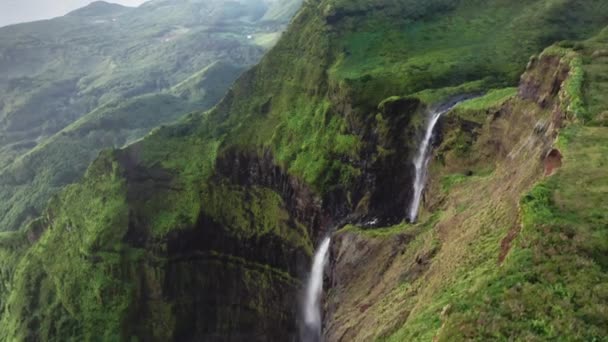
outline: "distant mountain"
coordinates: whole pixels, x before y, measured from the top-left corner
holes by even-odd
[[[63,0],[59,1],[37,0],[21,0],[17,1],[11,0],[0,1],[0,27],[14,24],[44,20],[61,16],[76,9],[86,6],[94,0]],[[108,0],[111,2],[117,2],[124,6],[135,7],[140,5],[147,0]]]
[[[157,125],[173,120],[190,110],[205,110],[214,105],[243,70],[258,61],[267,49],[273,45],[294,11],[283,12],[281,16],[265,19],[266,12],[276,9],[276,4],[259,1],[151,1],[135,9],[99,1],[56,19],[0,28],[0,230],[15,230],[24,222],[37,215],[53,192],[78,178],[101,148],[118,147],[140,138]],[[169,101],[159,106],[150,106],[159,101]],[[96,128],[83,133],[83,126]]]
[[[133,8],[103,1],[95,1],[84,7],[73,11],[67,14],[69,16],[92,17],[99,16],[114,16],[122,14],[130,10],[133,10]]]

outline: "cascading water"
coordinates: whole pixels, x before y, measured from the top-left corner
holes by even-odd
[[[307,281],[304,302],[304,322],[305,326],[302,335],[302,342],[317,342],[321,341],[321,335],[322,321],[320,304],[323,290],[323,273],[329,257],[330,237],[325,237],[315,253],[311,272]]]
[[[430,116],[423,139],[419,147],[418,153],[414,161],[415,169],[415,177],[413,186],[414,194],[410,206],[408,216],[410,222],[412,223],[416,221],[420,205],[422,194],[426,183],[427,171],[431,155],[431,143],[433,136],[434,129],[442,115],[448,112],[455,104],[448,108],[431,112]]]

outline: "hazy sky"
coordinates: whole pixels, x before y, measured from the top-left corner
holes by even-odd
[[[38,20],[51,18],[63,15],[73,10],[85,6],[95,0],[0,0],[0,26],[4,26],[15,23]],[[117,3],[128,6],[138,6],[146,0],[108,0],[108,2]]]

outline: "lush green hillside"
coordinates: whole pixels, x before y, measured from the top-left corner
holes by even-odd
[[[0,247],[9,264],[2,269],[2,313],[0,338],[55,340],[294,340],[297,335],[297,298],[316,241],[326,232],[349,223],[335,237],[325,309],[328,341],[512,339],[605,339],[605,244],[604,187],[591,188],[591,183],[604,184],[602,137],[605,35],[586,43],[563,43],[530,60],[555,41],[582,39],[596,35],[606,24],[608,8],[603,0],[559,0],[511,1],[497,0],[371,1],[307,0],[277,44],[258,65],[241,76],[218,106],[209,112],[189,114],[174,125],[163,127],[124,149],[103,152],[89,168],[84,178],[55,196],[41,217],[21,232],[3,235]],[[457,95],[485,92],[498,87],[484,97],[461,104],[444,120],[420,224],[402,223],[412,194],[413,158],[428,109]],[[378,224],[357,228],[372,219]]]
[[[224,3],[220,1],[191,4],[187,1],[170,3],[152,2],[140,8],[131,9],[100,2],[57,19],[10,26],[0,29],[0,88],[2,92],[0,111],[1,168],[48,137],[100,105],[114,101],[167,89],[217,60],[240,66],[247,66],[257,62],[264,50],[248,41],[246,35],[262,29],[262,24],[248,21],[246,15],[257,16],[265,7],[243,8],[244,13],[227,9],[220,15],[212,14],[223,10]]]
[[[221,62],[216,62],[164,92],[137,96],[126,100],[111,102],[96,109],[47,139],[27,153],[17,159],[0,172],[0,213],[3,213],[0,223],[5,231],[17,229],[27,222],[38,217],[52,195],[66,185],[78,180],[83,174],[90,162],[95,159],[102,148],[122,147],[141,138],[159,125],[175,120],[190,111],[209,108],[218,102],[224,93],[243,70],[243,68]]]
[[[330,340],[426,341],[486,340],[604,340],[608,334],[605,311],[608,307],[606,262],[608,209],[605,166],[607,129],[601,118],[608,107],[608,100],[596,92],[605,86],[608,62],[605,52],[608,44],[607,28],[601,34],[586,42],[551,47],[532,59],[516,93],[509,88],[462,104],[447,117],[443,130],[443,141],[436,151],[425,211],[419,224],[405,224],[368,231],[352,226],[342,229],[336,236],[334,271],[338,269],[328,306],[332,310],[327,332]],[[349,268],[352,263],[365,270],[361,275]],[[369,258],[361,251],[374,250]]]
[[[102,148],[119,147],[142,137],[159,124],[169,122],[192,110],[205,110],[217,103],[240,73],[261,58],[265,49],[271,47],[295,9],[283,8],[284,3],[247,1],[245,5],[229,2],[152,1],[137,9],[97,2],[55,20],[11,26],[0,30],[0,116],[0,231],[13,230],[39,215],[51,195],[63,186],[77,180]],[[261,17],[282,8],[272,20]]]

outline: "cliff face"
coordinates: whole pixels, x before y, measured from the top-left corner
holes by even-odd
[[[383,226],[402,222],[411,197],[412,159],[428,107],[460,94],[475,93],[512,82],[521,73],[530,54],[541,49],[547,40],[582,36],[598,28],[607,12],[600,2],[591,1],[582,9],[575,1],[487,2],[438,0],[429,2],[393,1],[307,1],[277,45],[260,64],[241,77],[220,104],[210,112],[190,114],[174,125],[161,128],[124,150],[102,152],[83,179],[52,200],[42,217],[28,228],[32,238],[1,250],[15,260],[1,275],[8,290],[1,293],[2,313],[0,339],[81,340],[295,340],[299,293],[316,241],[335,227],[352,224]],[[446,305],[454,281],[463,292],[488,269],[495,269],[498,258],[492,242],[476,247],[476,238],[499,239],[518,224],[518,200],[543,175],[540,157],[549,152],[562,119],[568,117],[573,92],[562,93],[562,83],[572,71],[565,58],[545,56],[530,65],[516,98],[510,89],[491,92],[484,98],[463,103],[443,123],[442,138],[434,165],[420,224],[361,230],[351,225],[341,232],[334,247],[327,307],[327,337],[331,340],[365,340],[369,338],[422,339],[435,336],[441,324],[436,309]],[[571,30],[555,23],[567,22],[572,14],[591,17]],[[466,318],[456,315],[445,326],[445,337]],[[460,302],[453,312],[467,308]],[[543,31],[530,29],[547,24]]]
[[[595,187],[608,179],[600,170],[603,166],[592,160],[606,151],[598,145],[606,131],[591,119],[606,109],[606,101],[593,112],[574,104],[581,98],[594,99],[592,92],[604,86],[597,74],[579,78],[582,72],[606,73],[606,59],[597,53],[606,42],[605,33],[577,47],[578,52],[553,46],[530,61],[517,89],[494,92],[456,107],[445,119],[441,128],[442,141],[435,150],[429,185],[425,195],[425,209],[419,224],[403,224],[371,231],[348,225],[336,234],[332,252],[327,301],[325,307],[327,319],[325,333],[328,341],[480,340],[507,339],[541,340],[559,338],[593,340],[607,335],[603,313],[608,299],[599,289],[606,285],[605,244],[592,240],[607,233],[605,215],[597,213],[606,209],[605,191]]]
[[[401,325],[417,318],[417,310],[423,310],[422,303],[436,296],[439,287],[450,287],[460,276],[456,270],[472,269],[485,261],[482,257],[489,257],[496,268],[499,263],[498,254],[488,255],[474,250],[482,243],[479,239],[504,235],[506,240],[513,240],[519,231],[518,212],[518,200],[543,174],[542,161],[551,149],[564,116],[558,94],[569,71],[568,65],[557,56],[547,56],[531,65],[522,78],[518,94],[508,95],[498,102],[474,110],[464,109],[472,102],[484,102],[490,95],[464,103],[449,114],[442,126],[443,142],[437,147],[432,166],[432,175],[425,196],[426,209],[418,225],[403,224],[392,228],[382,228],[375,231],[361,231],[351,225],[339,232],[334,246],[330,280],[330,298],[327,305],[329,321],[327,327],[328,341],[368,340],[395,333]],[[547,84],[556,84],[556,88],[540,93]],[[505,243],[500,253],[508,254],[509,242]],[[498,243],[491,249],[498,249]]]

